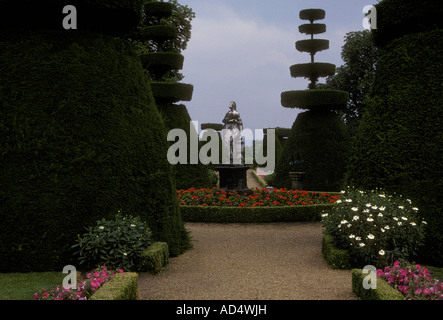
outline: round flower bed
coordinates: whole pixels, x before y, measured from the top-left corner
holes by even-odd
[[[230,191],[226,191],[213,187],[215,188],[200,188],[202,189],[191,188],[187,190],[177,190],[177,198],[180,205],[193,206],[207,206],[230,207],[271,207],[294,206],[303,206],[317,204],[331,204],[336,202],[341,195],[322,192],[313,192],[296,190],[280,189],[269,189],[265,188],[259,189],[254,189],[252,194],[240,193]]]

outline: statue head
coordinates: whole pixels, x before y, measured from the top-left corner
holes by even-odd
[[[229,109],[232,111],[236,110],[236,103],[233,101],[232,100],[229,104]]]

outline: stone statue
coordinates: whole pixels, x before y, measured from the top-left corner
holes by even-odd
[[[237,110],[235,101],[231,101],[229,104],[229,110],[226,114],[223,120],[224,124],[222,134],[223,132],[223,164],[243,164],[243,159],[242,154],[243,144],[242,137],[243,123]]]

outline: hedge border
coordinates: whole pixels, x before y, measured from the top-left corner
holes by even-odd
[[[138,295],[138,274],[134,272],[126,272],[124,273],[116,273],[114,277],[110,281],[105,283],[91,296],[89,300],[136,300]]]
[[[333,237],[327,234],[323,234],[322,243],[322,255],[327,264],[331,266],[334,269],[351,269],[350,256],[348,251],[343,249],[339,249],[334,245],[333,241]]]
[[[227,223],[260,223],[283,222],[289,222],[320,221],[322,211],[329,208],[332,204],[322,204],[318,205],[273,207],[228,207],[206,206],[188,206],[184,205],[180,206],[183,220],[185,222]]]
[[[138,271],[143,272],[149,272],[153,274],[158,274],[162,269],[165,266],[169,263],[169,251],[168,246],[166,242],[155,242],[145,250],[142,254],[142,260],[139,267]]]
[[[363,273],[361,269],[351,269],[352,277],[352,290],[354,294],[362,300],[404,300],[404,296],[397,290],[391,286],[384,280],[378,277],[377,278],[377,289],[365,289],[362,284],[364,279],[367,275]]]
[[[339,90],[321,89],[313,89],[309,90],[298,90],[282,92],[281,95],[281,102],[282,106],[287,108],[312,109],[320,109],[330,110],[341,109],[345,107],[348,102],[349,98],[348,92],[343,91]]]

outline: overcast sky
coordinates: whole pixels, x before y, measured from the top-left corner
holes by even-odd
[[[363,30],[363,8],[367,5],[376,4],[377,0],[190,0],[179,0],[180,3],[189,7],[197,14],[192,23],[192,36],[187,48],[183,53],[185,60],[182,72],[185,77],[182,82],[194,85],[193,100],[185,103],[193,121],[198,121],[199,125],[206,122],[221,123],[231,101],[235,101],[245,127],[253,130],[272,127],[281,127],[290,128],[300,110],[283,108],[280,103],[280,96],[283,91],[307,89],[308,79],[292,78],[289,69],[292,64],[311,62],[309,54],[296,51],[294,42],[310,37],[298,32],[298,26],[309,21],[299,20],[299,11],[304,9],[319,8],[326,11],[325,19],[316,22],[326,24],[327,32],[314,37],[330,40],[330,49],[316,54],[315,61],[333,63],[338,67],[343,64],[341,57],[341,49],[346,32]],[[322,77],[319,82],[325,82]]]

